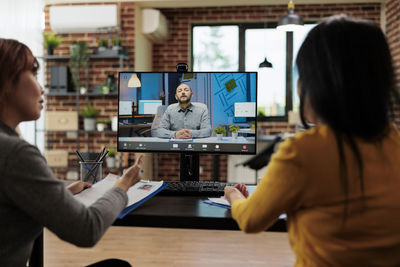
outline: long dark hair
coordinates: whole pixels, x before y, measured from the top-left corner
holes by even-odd
[[[393,100],[400,101],[395,86],[395,76],[390,51],[384,35],[380,28],[372,22],[350,18],[344,15],[336,15],[326,19],[310,31],[299,51],[296,62],[299,71],[300,91],[300,114],[302,122],[305,128],[309,128],[304,115],[305,102],[309,104],[319,119],[333,130],[337,143],[339,157],[341,180],[346,196],[345,204],[344,221],[346,220],[348,199],[348,184],[347,171],[344,150],[344,143],[349,146],[355,157],[358,166],[362,196],[364,197],[363,162],[355,138],[360,138],[367,142],[379,142],[388,133],[390,120],[394,119],[393,108]]]

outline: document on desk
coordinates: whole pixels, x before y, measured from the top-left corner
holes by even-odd
[[[231,209],[231,205],[229,203],[224,197],[219,197],[221,198],[208,198],[208,200],[204,200],[204,202],[208,204],[217,206],[222,207],[227,209]],[[281,214],[279,217],[279,219],[286,219],[286,214]]]
[[[165,188],[167,185],[162,182],[164,181],[151,181],[147,182],[139,182],[130,188],[127,193],[128,197],[128,203],[126,208],[122,211],[118,217],[120,219],[132,211],[146,201]],[[81,201],[84,205],[88,206],[92,205],[95,201],[104,195],[104,193],[114,186],[115,183],[118,176],[113,174],[108,174],[105,178],[96,183],[91,187],[74,196],[77,200]]]
[[[203,201],[208,204],[217,206],[229,209],[231,209],[231,205],[230,204],[224,197],[219,197],[221,198],[208,198],[208,200]]]

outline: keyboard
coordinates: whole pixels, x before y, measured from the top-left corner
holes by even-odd
[[[233,184],[228,184],[223,182],[213,181],[164,181],[164,183],[168,185],[167,187],[158,193],[158,195],[165,195],[174,196],[172,195],[181,196],[197,196],[218,197],[224,195],[224,190],[225,186],[233,186]]]

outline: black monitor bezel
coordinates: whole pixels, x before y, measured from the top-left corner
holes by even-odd
[[[157,153],[162,153],[185,154],[201,154],[224,155],[255,155],[257,152],[257,143],[258,137],[257,139],[258,134],[257,127],[258,127],[257,116],[255,118],[255,133],[254,152],[236,152],[228,151],[230,152],[216,151],[218,152],[212,151],[186,151],[178,150],[180,151],[174,150],[169,151],[163,150],[141,150],[137,149],[121,150],[119,147],[119,133],[120,129],[119,124],[119,117],[120,85],[120,74],[133,73],[176,73],[172,71],[122,71],[118,73],[118,93],[117,91],[118,96],[117,107],[118,105],[117,118],[118,123],[117,128],[117,151],[122,152]],[[258,92],[258,73],[254,71],[197,71],[193,72],[183,72],[186,73],[245,73],[254,73],[256,76],[256,100],[255,98],[256,106],[256,115],[257,113],[257,108],[258,100],[257,102]]]

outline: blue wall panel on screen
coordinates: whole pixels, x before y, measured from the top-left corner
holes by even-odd
[[[141,76],[141,82],[142,86],[140,89],[141,95],[140,100],[158,100],[159,98],[160,87],[162,87],[162,78],[161,80],[162,73],[142,73]]]
[[[213,128],[221,124],[245,121],[245,119],[239,119],[234,120],[234,102],[246,102],[250,101],[249,97],[250,93],[250,89],[248,88],[247,73],[214,73],[212,82],[214,102],[213,103],[214,119],[214,123]]]

